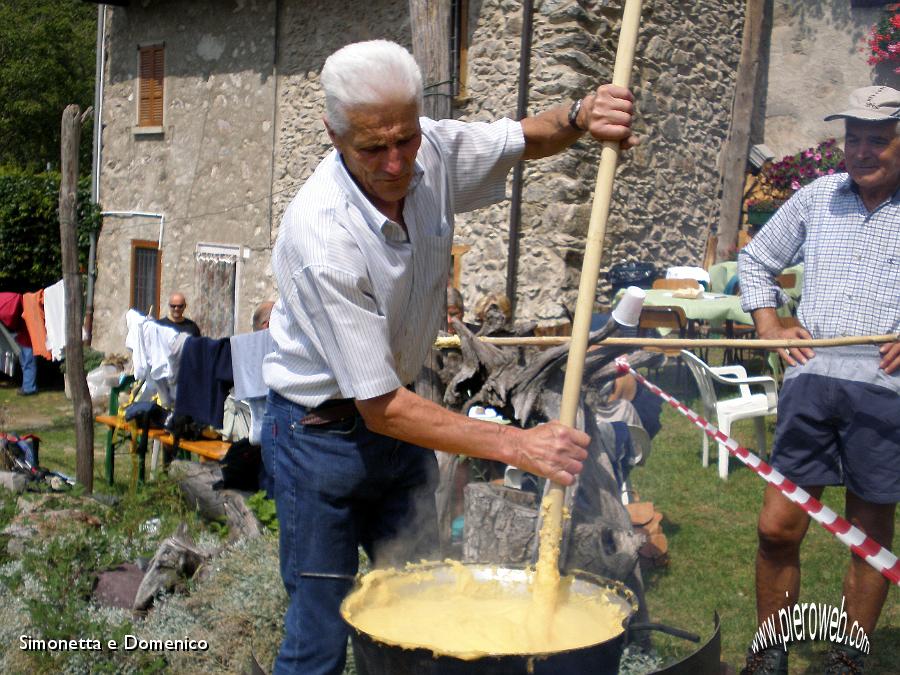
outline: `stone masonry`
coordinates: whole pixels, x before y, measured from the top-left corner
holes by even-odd
[[[296,191],[330,147],[321,122],[323,107],[317,75],[327,54],[350,41],[383,37],[411,46],[408,10],[404,0],[375,0],[362,6],[343,0],[196,0],[139,0],[126,8],[109,7],[100,197],[103,210],[163,213],[161,302],[175,288],[185,291],[190,304],[196,295],[194,268],[198,243],[240,246],[237,295],[238,332],[247,330],[254,304],[275,294],[268,264],[281,215]],[[661,265],[700,264],[710,226],[718,220],[719,155],[728,130],[735,75],[740,50],[744,3],[734,0],[675,3],[645,0],[632,86],[638,100],[636,128],[645,142],[622,158],[616,181],[601,273],[613,262],[649,259]],[[599,145],[584,139],[562,155],[526,165],[524,179],[517,304],[519,318],[557,323],[574,307],[599,157]],[[622,7],[621,0],[538,0],[535,5],[529,111],[534,112],[581,96],[611,77]],[[515,114],[523,7],[513,0],[484,0],[469,3],[468,100],[454,108],[455,118],[486,121]],[[105,219],[98,250],[95,347],[108,352],[124,351],[123,316],[129,305],[130,241],[159,238],[159,218],[110,216]],[[486,293],[505,290],[510,203],[506,202],[458,217],[455,242],[472,246],[463,259],[462,289],[470,308]],[[165,123],[162,133],[142,135],[136,127],[136,46],[164,41],[166,50]],[[602,282],[597,300],[608,303],[608,285]]]

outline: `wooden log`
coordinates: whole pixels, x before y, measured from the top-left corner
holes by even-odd
[[[91,494],[93,487],[93,420],[91,399],[85,376],[82,336],[82,294],[80,273],[78,267],[78,254],[76,233],[77,217],[77,203],[78,155],[81,126],[90,113],[90,108],[82,115],[79,105],[70,105],[63,111],[61,129],[61,176],[59,202],[59,218],[66,319],[66,381],[72,396],[76,437],[76,480]]]
[[[187,531],[186,526],[182,523],[174,535],[164,540],[152,558],[135,596],[133,607],[135,611],[147,610],[159,593],[171,591],[182,580],[191,578],[205,561],[208,556],[197,548]]]
[[[169,474],[178,484],[182,492],[182,497],[191,508],[197,510],[203,518],[213,521],[225,520],[229,528],[229,540],[233,541],[244,537],[257,537],[262,531],[262,527],[255,515],[247,506],[245,500],[249,493],[230,489],[219,489],[223,481],[221,469],[217,463],[207,462],[202,463],[180,460],[174,460],[169,466]]]

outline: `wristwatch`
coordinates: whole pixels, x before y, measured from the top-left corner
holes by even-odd
[[[586,129],[579,127],[577,119],[582,106],[583,100],[584,99],[580,98],[574,101],[569,110],[568,115],[568,123],[574,130],[584,133]]]

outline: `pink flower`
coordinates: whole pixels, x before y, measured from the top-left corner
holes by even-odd
[[[816,161],[820,161],[822,158],[822,154],[817,152],[813,157]]]
[[[833,168],[829,168],[831,169],[828,169],[827,174],[830,175],[834,174],[834,172],[835,172]]]
[[[798,179],[794,178],[791,182],[791,189],[797,191],[795,190],[799,190],[801,186]]]

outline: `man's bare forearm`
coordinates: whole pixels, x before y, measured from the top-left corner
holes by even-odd
[[[400,388],[383,396],[356,402],[368,428],[375,432],[425,447],[509,464],[566,485],[571,484],[587,456],[587,447],[591,439],[582,432],[564,426],[556,421],[526,430],[472,419],[449,411],[404,389]]]
[[[476,420],[447,410],[430,401],[401,388],[384,396],[356,402],[369,430],[428,448],[513,464],[512,437],[523,430],[508,426]]]

